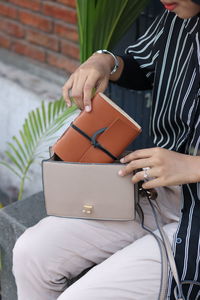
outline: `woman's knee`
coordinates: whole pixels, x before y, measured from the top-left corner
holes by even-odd
[[[24,272],[24,269],[28,269],[31,264],[31,261],[36,260],[38,259],[38,252],[39,252],[37,248],[40,247],[42,248],[44,246],[38,244],[37,242],[34,242],[34,237],[31,233],[31,240],[30,242],[29,229],[18,238],[18,239],[13,249],[13,269],[14,273],[16,270],[19,271]]]
[[[47,268],[48,264],[49,256],[49,248],[47,245],[45,237],[40,231],[38,227],[34,226],[26,230],[18,239],[13,249],[13,270],[14,274],[19,273],[23,273],[25,274],[31,270],[34,269],[35,271],[42,266],[43,269]]]
[[[23,268],[24,262],[24,257],[25,259],[26,255],[24,255],[26,251],[26,242],[25,244],[23,236],[24,235],[20,236],[16,242],[14,247],[13,250],[13,270],[15,273],[16,268],[21,267],[19,268],[20,270],[22,266]]]
[[[17,241],[14,247],[13,252],[13,268],[14,274],[18,273],[22,274],[23,273],[32,272],[32,270],[37,274],[42,273],[46,278],[51,280],[59,274],[63,274],[66,276],[70,276],[68,273],[72,271],[73,265],[69,263],[71,257],[75,256],[73,251],[77,244],[76,242],[72,248],[70,240],[74,238],[71,228],[71,223],[64,220],[51,217],[47,217],[42,220],[34,226],[27,229]],[[67,270],[63,269],[67,266]]]

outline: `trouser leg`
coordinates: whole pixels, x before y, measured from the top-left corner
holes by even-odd
[[[47,217],[34,226],[28,229],[19,239],[14,247],[13,256],[13,270],[16,280],[18,292],[18,300],[55,300],[67,287],[67,278],[69,279],[76,276],[84,270],[96,264],[100,263],[117,251],[125,247],[145,234],[145,232],[141,227],[137,221],[124,222],[80,220],[54,217]],[[178,200],[176,192],[170,195],[170,200],[173,194],[174,199],[173,212],[169,217],[164,214],[170,209],[168,207],[163,210],[164,223],[169,223],[174,217],[175,221],[178,217]],[[155,228],[154,220],[147,203],[144,199],[142,205],[143,206],[146,224],[153,229]],[[162,210],[162,204],[168,202],[166,197],[162,192],[159,201]]]
[[[18,292],[18,300],[51,300],[56,299],[61,292],[67,287],[67,278],[69,279],[76,276],[85,269],[101,262],[118,250],[131,243],[133,239],[137,239],[144,234],[139,224],[134,222],[122,222],[124,223],[80,220],[76,220],[53,217],[47,217],[41,221],[35,226],[29,229],[20,237],[15,246],[13,252],[13,272],[15,276]]]
[[[97,266],[92,269],[85,275],[66,290],[59,296],[57,300],[126,300],[158,300],[160,286],[161,272],[161,259],[159,247],[154,237],[150,235],[146,235],[119,251]],[[164,225],[164,229],[169,238],[170,242],[172,243],[173,236],[177,228],[178,222]]]

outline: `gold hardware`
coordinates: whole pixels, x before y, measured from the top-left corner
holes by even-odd
[[[94,206],[90,205],[87,204],[83,206],[83,208],[82,212],[87,214],[91,214],[92,212],[93,207]]]

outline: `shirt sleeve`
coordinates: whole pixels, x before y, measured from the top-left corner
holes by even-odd
[[[168,13],[166,10],[161,16],[157,17],[153,23],[143,36],[140,37],[134,44],[129,46],[125,51],[125,55],[121,56],[124,62],[124,68],[120,78],[116,83],[122,86],[130,89],[139,90],[143,90],[152,89],[153,86],[154,76],[157,59],[159,55],[159,45],[164,29],[164,23]]]

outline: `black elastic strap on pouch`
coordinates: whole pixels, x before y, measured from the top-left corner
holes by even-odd
[[[113,159],[116,160],[117,160],[117,157],[115,156],[106,149],[99,143],[98,142],[96,139],[98,135],[104,132],[107,128],[108,127],[102,128],[100,129],[93,134],[91,138],[89,135],[88,135],[83,131],[75,125],[72,123],[71,122],[70,126],[82,135],[89,140],[94,147],[95,148],[97,148],[101,150]]]

